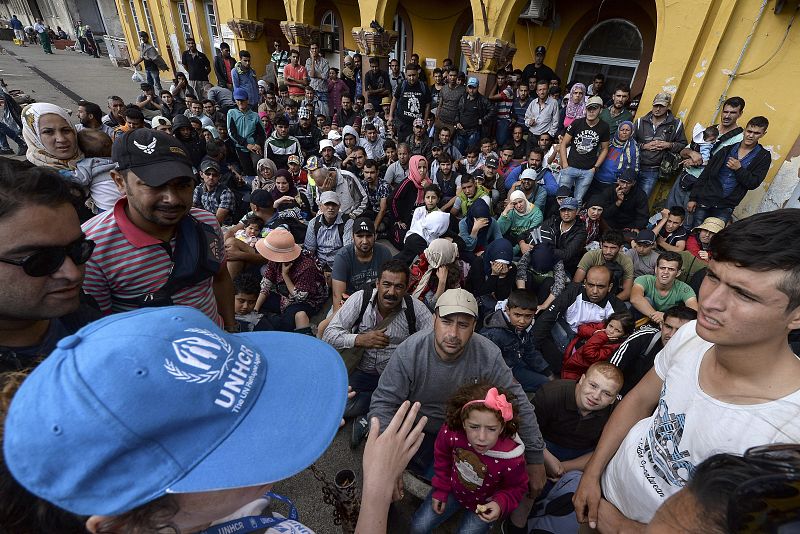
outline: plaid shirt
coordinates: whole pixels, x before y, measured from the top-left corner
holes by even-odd
[[[228,215],[223,224],[230,224],[232,220],[232,216],[235,206],[235,199],[233,193],[226,187],[219,185],[214,190],[208,191],[202,183],[195,188],[193,195],[193,206],[207,211],[216,216],[217,210],[221,208],[229,210]]]
[[[368,200],[368,207],[377,214],[380,210],[380,203],[381,199],[388,198],[391,196],[391,190],[388,185],[383,180],[379,180],[377,187],[373,191],[365,180],[360,180],[367,194]]]

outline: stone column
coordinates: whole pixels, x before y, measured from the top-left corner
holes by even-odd
[[[289,44],[290,50],[296,50],[300,53],[299,63],[303,66],[310,55],[309,48],[312,43],[319,44],[320,34],[319,28],[311,25],[293,21],[282,21],[280,24],[281,29]]]
[[[264,27],[263,22],[253,20],[241,19],[232,19],[227,22],[227,25],[238,39],[241,39],[247,41],[256,41],[260,39],[263,33]]]
[[[507,65],[512,59],[516,51],[516,46],[510,42],[488,36],[464,36],[461,40],[461,49],[467,64],[467,77],[473,76],[478,78],[480,92],[486,96],[492,94],[496,85],[496,72]]]
[[[381,70],[388,72],[389,53],[393,50],[399,36],[397,32],[389,30],[377,31],[372,28],[354,27],[352,30],[352,35],[362,56],[362,66],[363,72],[367,72],[369,68],[369,57],[375,57],[379,58]]]

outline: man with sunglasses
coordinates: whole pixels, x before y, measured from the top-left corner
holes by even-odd
[[[14,163],[3,163],[0,169],[0,196],[3,200],[0,209],[0,371],[14,371],[29,368],[37,364],[52,351],[59,340],[100,316],[98,311],[81,302],[81,285],[83,281],[85,265],[95,245],[82,234],[77,213],[71,202],[71,196],[64,182],[55,171],[42,167],[23,170]]]
[[[118,169],[111,171],[112,177],[123,196],[112,209],[86,222],[83,228],[88,237],[97,242],[97,249],[87,266],[85,291],[96,299],[103,313],[108,314],[144,307],[175,304],[195,307],[227,329],[239,331],[234,314],[233,285],[225,265],[224,242],[215,214],[193,207],[194,173],[187,153],[179,141],[163,133],[141,128],[120,136],[112,147],[112,158]]]
[[[800,362],[788,343],[788,334],[800,327],[800,243],[796,229],[800,223],[800,209],[783,209],[751,216],[732,224],[715,235],[710,245],[711,259],[699,293],[697,319],[681,327],[655,359],[654,366],[626,396],[614,412],[584,473],[573,498],[578,520],[604,532],[641,531],[662,503],[686,485],[702,461],[716,453],[742,453],[751,447],[769,443],[800,443]]]

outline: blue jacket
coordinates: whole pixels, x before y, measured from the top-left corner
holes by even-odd
[[[242,88],[246,90],[248,94],[248,99],[251,109],[257,109],[260,101],[257,81],[252,67],[246,74],[240,74],[237,68],[235,66],[231,73],[234,90],[237,88]]]
[[[503,310],[496,310],[485,318],[483,327],[479,333],[492,341],[498,346],[507,365],[511,368],[521,363],[530,369],[545,376],[553,374],[547,362],[535,344],[532,334],[532,326],[520,333],[516,332],[506,318]]]

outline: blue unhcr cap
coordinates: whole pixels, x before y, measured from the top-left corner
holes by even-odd
[[[235,100],[249,100],[249,95],[247,91],[245,89],[240,87],[241,88],[236,88],[233,92],[234,101]]]
[[[559,210],[568,209],[574,210],[578,210],[579,206],[577,199],[570,197],[565,197],[560,204]]]
[[[261,485],[287,478],[306,468],[324,452],[336,435],[346,400],[347,372],[339,354],[331,346],[306,335],[272,332],[228,334],[198,310],[181,306],[142,309],[106,317],[61,340],[48,358],[29,375],[13,399],[5,424],[4,454],[9,470],[19,483],[37,496],[78,515],[118,515],[169,493],[200,492]]]

